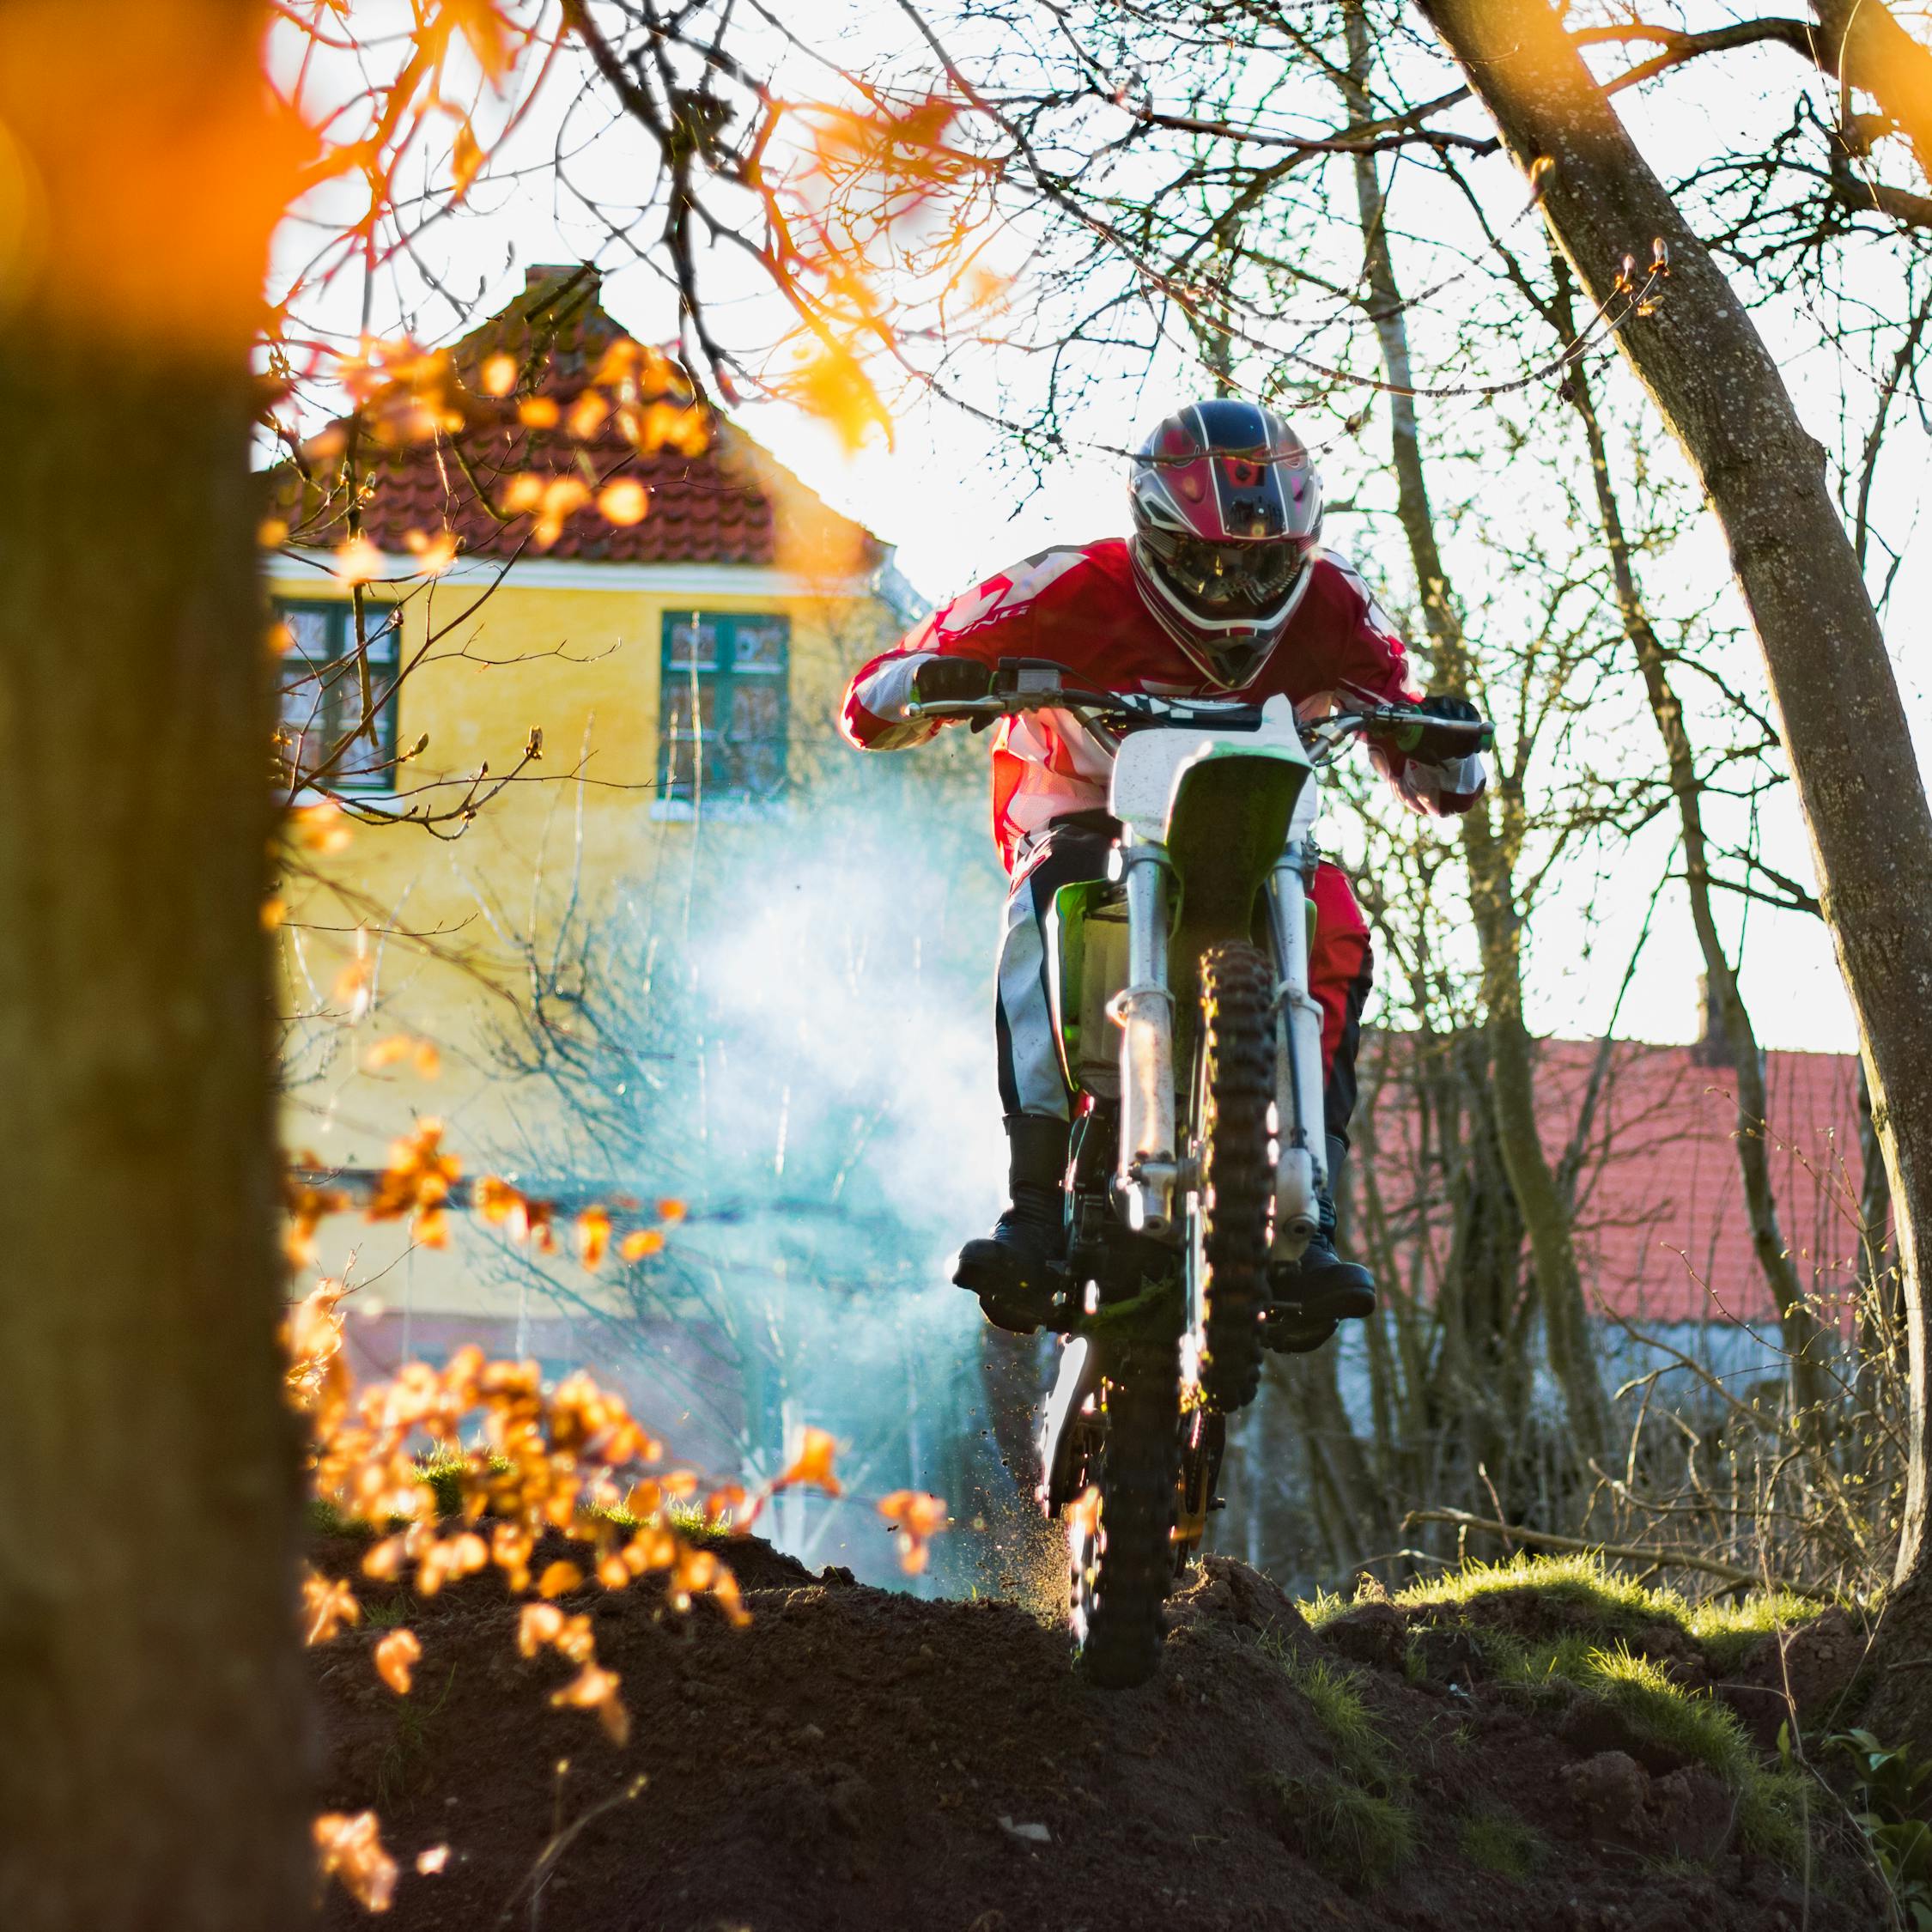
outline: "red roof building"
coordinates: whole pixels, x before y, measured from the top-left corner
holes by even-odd
[[[332,548],[348,537],[350,502],[360,497],[360,532],[386,556],[406,556],[449,532],[461,557],[507,560],[519,556],[593,562],[777,566],[805,575],[865,580],[890,568],[890,549],[860,525],[839,514],[741,430],[711,413],[677,362],[634,339],[602,307],[598,272],[586,266],[531,268],[524,294],[446,352],[376,363],[361,375],[363,411],[352,465],[343,463],[346,418],[309,443],[306,485],[284,467],[282,509],[297,545]],[[641,484],[620,521],[598,507],[611,483]],[[540,487],[560,483],[566,491],[546,501]]]
[[[1775,1315],[1753,1249],[1736,1153],[1735,1078],[1705,1047],[1612,1043],[1579,1175],[1577,1235],[1586,1293],[1601,1311],[1645,1323],[1767,1320]],[[1855,1286],[1861,1245],[1858,1063],[1851,1054],[1776,1051],[1765,1054],[1770,1162],[1781,1232],[1807,1291],[1828,1297]],[[1369,1139],[1380,1199],[1394,1221],[1413,1230],[1447,1230],[1448,1209],[1416,1176],[1419,1130],[1410,1037],[1386,1036],[1364,1060],[1379,1076]],[[1538,1042],[1538,1102],[1546,1156],[1557,1163],[1573,1134],[1601,1049],[1597,1042],[1552,1039]]]

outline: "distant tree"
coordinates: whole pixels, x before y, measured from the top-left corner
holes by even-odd
[[[1886,1651],[1921,1650],[1932,1633],[1932,1337],[1921,1269],[1932,1240],[1932,981],[1922,939],[1925,908],[1932,903],[1932,815],[1883,638],[1856,554],[1827,486],[1824,453],[1801,425],[1779,371],[1742,303],[1643,157],[1545,0],[1424,0],[1424,9],[1459,61],[1524,173],[1537,182],[1548,223],[1590,301],[1608,306],[1632,285],[1632,254],[1668,264],[1668,295],[1620,318],[1618,342],[1692,464],[1730,543],[1733,565],[1756,630],[1813,846],[1820,898],[1858,1019],[1879,1142],[1890,1179],[1911,1352],[1911,1449],[1908,1490]],[[1899,1680],[1885,1697],[1923,1735],[1932,1730],[1932,1694]]]

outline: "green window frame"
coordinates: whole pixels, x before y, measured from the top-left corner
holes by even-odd
[[[361,720],[361,683],[356,663],[354,605],[350,600],[275,599],[276,612],[287,632],[289,647],[278,659],[279,696],[278,756],[285,782],[314,770]],[[356,737],[319,783],[323,790],[388,793],[395,786],[400,656],[400,613],[392,606],[365,599],[364,623],[370,693],[374,702],[374,738]]]
[[[770,612],[723,613],[690,610],[664,613],[660,668],[658,797],[660,804],[702,809],[708,802],[765,802],[781,797],[787,783],[790,618]]]

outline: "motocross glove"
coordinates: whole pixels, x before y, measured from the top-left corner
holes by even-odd
[[[1443,693],[1431,695],[1422,699],[1416,708],[1431,716],[1451,721],[1473,723],[1480,721],[1482,714],[1477,706],[1465,697]]]
[[[913,677],[914,696],[918,702],[949,704],[983,701],[990,693],[993,674],[990,667],[977,660],[964,657],[933,656],[918,666]]]

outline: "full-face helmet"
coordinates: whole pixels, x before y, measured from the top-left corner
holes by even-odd
[[[1282,416],[1260,404],[1219,398],[1188,405],[1157,425],[1133,459],[1130,489],[1134,533],[1130,547],[1137,584],[1153,614],[1183,651],[1217,684],[1233,690],[1251,682],[1280,638],[1304,591],[1319,546],[1322,507],[1321,484],[1304,445]]]

